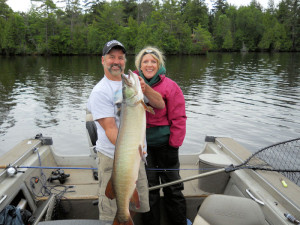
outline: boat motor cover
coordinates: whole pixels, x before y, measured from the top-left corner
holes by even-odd
[[[202,204],[200,208],[196,217],[199,216],[201,217],[210,224],[217,225],[231,225],[235,224],[242,225],[259,225],[266,224],[265,218],[262,211],[260,207],[257,203],[250,199],[244,197],[240,197],[224,195],[215,194],[207,197]],[[197,225],[195,222],[193,225]]]
[[[24,225],[24,223],[23,223],[20,209],[14,206],[10,205],[8,205],[1,211],[0,216],[0,224],[3,225]]]

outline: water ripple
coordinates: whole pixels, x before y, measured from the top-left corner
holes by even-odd
[[[300,55],[287,53],[273,54],[245,54],[233,53],[227,54],[211,53],[207,56],[167,56],[167,76],[176,81],[183,91],[186,102],[187,124],[187,134],[183,145],[180,151],[184,153],[196,153],[202,149],[205,135],[225,136],[234,138],[246,147],[253,151],[277,142],[298,137],[300,132],[300,121],[299,117],[300,105]],[[0,59],[0,115],[0,153],[3,153],[25,138],[32,137],[41,132],[46,136],[52,136],[56,149],[65,153],[76,149],[78,153],[86,152],[88,145],[85,130],[85,113],[86,103],[93,86],[103,77],[103,70],[100,57],[22,57],[11,60]],[[128,57],[129,68],[133,69],[134,57]]]

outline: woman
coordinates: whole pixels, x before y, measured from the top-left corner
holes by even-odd
[[[172,80],[165,76],[166,70],[164,64],[164,59],[163,55],[159,49],[152,47],[146,47],[137,54],[135,62],[135,65],[138,70],[134,71],[141,76],[145,81],[149,85],[156,91],[161,94],[165,102],[165,108],[161,109],[154,109],[155,115],[151,114],[147,112],[147,124],[146,135],[148,156],[146,169],[148,181],[150,187],[158,185],[161,183],[165,183],[180,179],[179,168],[180,167],[178,149],[182,145],[186,131],[186,123],[185,102],[183,94],[179,86]],[[163,188],[164,196],[164,203],[168,218],[171,220],[171,224],[186,225],[186,204],[185,199],[182,193],[183,187],[183,183]],[[159,189],[149,192],[150,212],[143,213],[142,220],[145,225],[160,225],[160,196]],[[147,170],[153,168],[163,170]],[[162,171],[166,168],[166,172]]]

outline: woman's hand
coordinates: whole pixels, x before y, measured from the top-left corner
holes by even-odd
[[[145,82],[143,78],[139,76],[138,76],[143,94],[148,98],[149,102],[149,104],[155,108],[159,109],[163,109],[165,107],[165,103],[161,95],[153,89],[147,84]]]
[[[143,94],[144,93],[146,89],[146,85],[144,79],[142,77],[138,76],[140,83]]]

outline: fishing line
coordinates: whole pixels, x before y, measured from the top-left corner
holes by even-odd
[[[86,170],[96,170],[99,168],[91,167],[61,167],[41,166],[25,166],[21,165],[19,166],[15,166],[16,168],[25,169],[72,169],[77,170],[75,169]],[[171,171],[188,170],[214,170],[219,168],[196,168],[198,169],[193,168],[187,169],[189,168],[181,169],[176,169],[158,168],[146,168],[146,170],[153,171],[157,171],[166,172]],[[10,167],[9,165],[7,166],[1,166],[0,168],[6,168]]]
[[[231,165],[226,168],[222,168],[222,171],[229,172],[241,169],[246,169],[259,170],[272,171],[284,173],[300,173],[300,167],[299,162],[300,158],[300,138],[294,139],[278,143],[264,148],[258,151],[253,154],[241,164],[235,166]],[[16,168],[35,169],[41,169],[41,173],[43,174],[42,169],[71,169],[92,170],[96,170],[99,168],[89,167],[65,167],[31,166],[9,166],[0,166],[0,168],[6,169],[10,167]],[[198,169],[190,168],[182,169],[156,168],[146,168],[146,170],[153,171],[160,171],[165,172],[169,171],[186,170],[215,170],[220,168],[196,168]],[[40,156],[36,149],[39,158],[39,162],[41,166]]]

